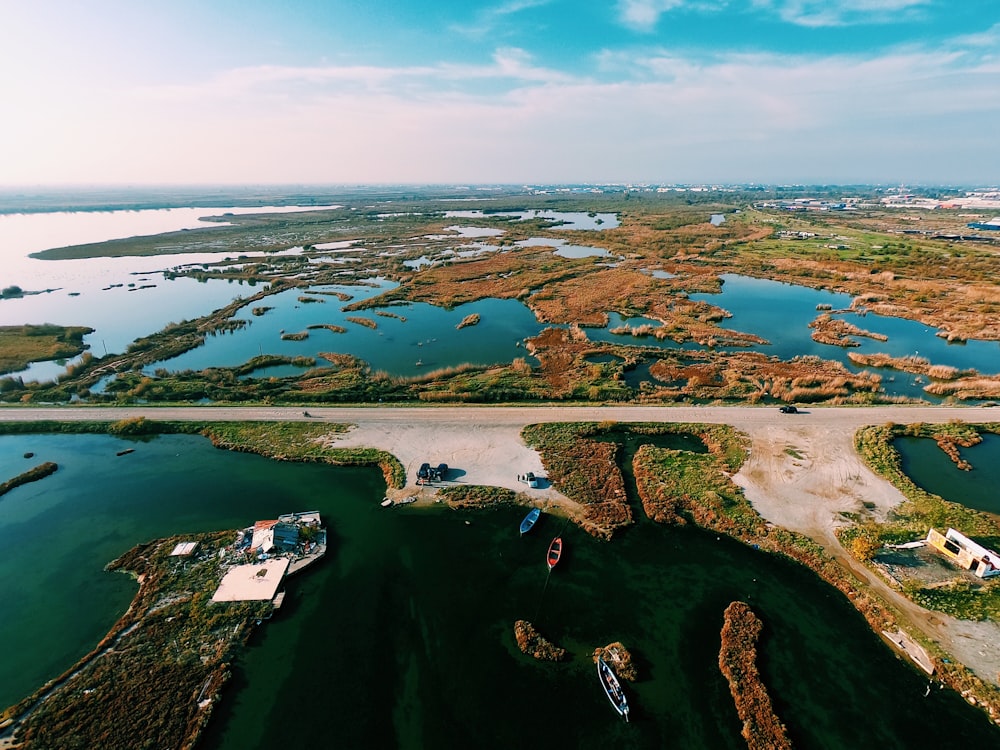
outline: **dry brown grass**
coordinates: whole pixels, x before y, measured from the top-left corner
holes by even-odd
[[[307,330],[312,330],[325,329],[335,333],[344,333],[348,330],[345,327],[333,324],[313,324],[307,326]]]
[[[574,326],[568,329],[547,328],[537,336],[526,342],[527,351],[539,360],[541,373],[554,397],[567,394],[572,388],[574,380],[574,365],[580,357],[594,348],[580,329]]]
[[[723,353],[685,351],[669,353],[649,368],[652,376],[665,383],[662,388],[652,390],[647,395],[650,399],[682,396],[701,399],[736,399],[755,403],[767,398],[788,402],[818,402],[823,401],[848,402],[876,392],[881,381],[878,375],[867,373],[852,373],[839,363],[814,357],[801,357],[788,361],[782,361],[758,352],[731,352]]]
[[[738,714],[743,723],[742,734],[750,750],[789,750],[792,746],[785,729],[775,712],[768,692],[757,667],[757,644],[763,625],[748,605],[742,602],[734,602],[726,608],[721,637],[722,643],[719,656],[720,669],[728,681]]]
[[[863,366],[893,369],[914,374],[925,375],[936,380],[954,380],[960,377],[970,377],[976,375],[975,371],[967,370],[960,370],[954,367],[943,365],[933,365],[925,358],[910,355],[902,357],[893,357],[885,353],[863,354],[852,352],[847,354],[851,361],[859,366]]]
[[[979,399],[1000,399],[1000,375],[989,377],[964,377],[948,382],[937,382],[928,384],[924,389],[928,393],[942,397],[949,396],[962,400]]]
[[[844,347],[854,347],[860,344],[851,337],[857,336],[866,337],[876,340],[885,341],[889,338],[885,335],[863,330],[857,326],[842,319],[833,317],[829,314],[822,314],[809,324],[810,328],[814,329],[811,338],[819,343],[834,345]]]

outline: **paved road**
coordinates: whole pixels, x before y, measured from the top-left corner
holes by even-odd
[[[405,407],[381,406],[355,407],[309,407],[307,418],[300,407],[249,406],[245,407],[214,406],[150,407],[136,406],[24,407],[0,407],[0,421],[27,421],[50,420],[79,421],[99,419],[116,420],[138,416],[154,419],[186,421],[254,421],[321,420],[359,424],[471,424],[521,426],[533,423],[563,421],[660,421],[725,423],[748,429],[782,420],[808,430],[854,427],[890,422],[1000,421],[1000,409],[984,407],[877,406],[873,407],[819,407],[794,415],[779,414],[775,407],[668,406],[664,407],[629,406],[588,407],[584,406],[527,406],[521,407],[453,406]]]

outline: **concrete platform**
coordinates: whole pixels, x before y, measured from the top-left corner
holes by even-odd
[[[228,571],[211,599],[215,602],[271,600],[275,595],[289,566],[289,560],[285,558],[277,558],[255,564],[237,566]]]

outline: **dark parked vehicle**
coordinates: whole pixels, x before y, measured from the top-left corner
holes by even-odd
[[[794,414],[798,413],[798,409],[792,405],[784,405],[779,408],[779,412],[786,414]]]
[[[429,463],[422,463],[417,473],[417,477],[421,482],[438,481],[445,479],[449,470],[448,464],[442,463],[433,468]]]

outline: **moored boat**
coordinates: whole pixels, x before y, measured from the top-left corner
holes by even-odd
[[[525,516],[520,525],[520,534],[523,535],[532,529],[539,518],[541,513],[540,509],[534,508]]]
[[[597,658],[597,670],[601,684],[607,696],[613,707],[627,722],[629,713],[629,707],[622,687],[616,675],[609,665],[600,657]]]
[[[560,537],[556,537],[552,541],[549,546],[547,554],[547,562],[549,570],[551,571],[559,561],[562,553],[562,541]]]

